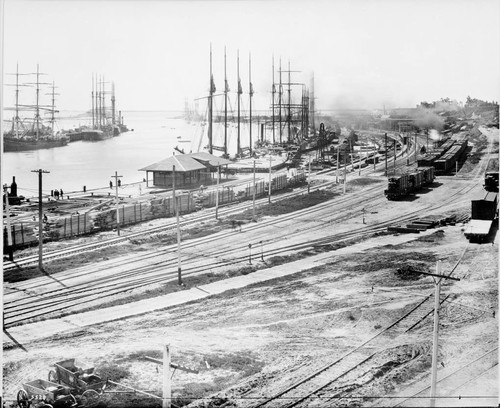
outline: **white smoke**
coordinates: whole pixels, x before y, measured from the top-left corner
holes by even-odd
[[[442,137],[439,132],[435,129],[430,129],[429,132],[429,137],[433,140],[437,141],[441,140]]]

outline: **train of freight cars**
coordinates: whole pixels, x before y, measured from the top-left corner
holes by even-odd
[[[413,172],[404,174],[398,177],[392,177],[388,179],[388,187],[384,192],[386,196],[389,200],[397,200],[417,191],[423,187],[432,183],[435,177],[434,174],[434,167],[420,167]]]
[[[418,167],[426,167],[431,166],[435,168],[436,175],[444,174],[455,168],[457,163],[464,152],[467,148],[468,144],[467,140],[461,141],[457,141],[449,139],[435,152],[428,154],[417,160]]]
[[[384,192],[386,196],[389,200],[397,200],[405,197],[419,190],[423,187],[432,183],[436,174],[443,174],[453,169],[467,147],[467,141],[456,141],[449,139],[443,143],[440,147],[431,154],[427,154],[422,158],[417,161],[418,165],[417,169],[413,172],[396,177],[389,178],[388,183],[388,187]]]

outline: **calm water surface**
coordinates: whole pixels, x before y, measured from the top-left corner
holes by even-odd
[[[200,125],[187,123],[184,119],[176,119],[173,113],[165,112],[124,112],[125,122],[129,128],[134,130],[100,142],[74,142],[62,147],[22,152],[5,152],[2,157],[3,175],[2,183],[10,184],[14,175],[18,186],[18,193],[28,197],[38,194],[38,174],[30,171],[40,169],[51,172],[43,175],[43,192],[48,195],[52,189],[62,189],[66,192],[81,191],[85,185],[87,189],[107,187],[116,170],[121,177],[123,184],[141,181],[147,174],[139,169],[173,155],[175,146],[185,149],[187,154],[193,148],[192,143],[182,143],[181,140],[197,140],[202,131]],[[85,120],[74,118],[72,119],[61,119],[58,124],[59,128],[68,129],[85,124]]]

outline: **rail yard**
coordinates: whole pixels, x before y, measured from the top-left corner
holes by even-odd
[[[416,149],[426,143],[425,135],[415,139],[416,146],[407,145],[389,162],[347,166],[347,184],[340,183],[338,170],[328,166],[307,176],[309,182],[272,196],[243,201],[219,208],[217,220],[213,206],[181,216],[182,243],[180,259],[176,239],[176,217],[156,219],[126,227],[119,238],[113,230],[45,245],[44,272],[38,272],[36,247],[16,253],[16,263],[4,262],[4,394],[7,402],[15,400],[20,384],[27,378],[47,378],[52,362],[78,357],[91,361],[100,376],[129,387],[128,392],[111,385],[103,391],[100,403],[112,407],[162,406],[152,395],[161,395],[161,373],[144,356],[161,357],[162,343],[169,342],[173,361],[198,372],[175,371],[171,393],[174,405],[240,407],[317,406],[417,406],[429,395],[432,337],[434,279],[421,273],[434,272],[436,262],[441,260],[441,272],[461,280],[442,283],[437,406],[462,406],[464,401],[486,406],[497,400],[498,332],[496,316],[498,305],[497,246],[490,232],[482,245],[467,240],[464,234],[471,214],[471,200],[484,197],[485,173],[498,167],[498,128],[478,125],[475,132],[457,132],[455,140],[467,140],[471,149],[454,173],[440,174],[408,196],[389,201],[383,192],[388,188],[388,178],[416,167]],[[391,233],[391,226],[409,230],[421,220],[433,220],[432,228],[421,228],[417,233]],[[179,258],[182,262],[182,286],[179,285]]]

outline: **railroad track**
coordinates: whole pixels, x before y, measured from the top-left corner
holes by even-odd
[[[37,278],[6,289],[4,299],[4,326],[9,327],[50,314],[56,314],[72,308],[84,306],[89,303],[125,293],[129,291],[176,280],[177,276],[176,245],[171,245],[164,248],[161,253],[153,252],[142,255],[140,259],[126,258],[104,262],[94,273],[102,275],[96,281],[89,281],[86,277],[87,271],[73,270],[58,273],[56,277],[57,281],[50,289],[40,292],[40,286],[48,284],[46,278]],[[257,254],[261,243],[260,255],[266,258],[309,250],[320,251],[322,246],[327,246],[347,240],[362,239],[371,234],[385,229],[396,222],[403,222],[418,218],[423,212],[436,210],[447,204],[453,203],[456,197],[467,192],[476,186],[466,185],[449,195],[446,201],[435,205],[408,211],[402,216],[371,225],[363,225],[350,231],[332,233],[327,230],[330,225],[360,214],[363,207],[369,202],[371,206],[383,204],[386,200],[381,193],[383,186],[376,185],[367,187],[358,194],[341,196],[334,200],[323,203],[310,208],[245,226],[245,231],[258,233],[265,228],[273,228],[280,229],[280,224],[292,221],[296,223],[295,230],[284,237],[277,234],[266,234],[269,238],[264,240],[251,242]],[[210,270],[224,268],[236,264],[248,264],[248,242],[239,242],[230,250],[222,246],[201,250],[202,246],[208,246],[214,241],[234,240],[239,236],[229,230],[217,234],[183,242],[182,249],[184,256],[182,272],[184,277],[196,275]],[[308,221],[307,232],[317,231],[319,238],[305,242],[300,239],[304,232],[304,228],[297,220],[307,214],[308,218],[318,220],[312,227]],[[134,236],[138,236],[174,227],[172,226],[155,228]],[[251,208],[252,203],[245,203],[237,209],[227,209],[237,212],[245,208]],[[194,219],[200,220],[213,218],[209,213]],[[108,242],[91,245],[93,249],[99,249]],[[336,183],[325,183],[315,188],[324,188]],[[119,239],[130,239],[130,234]],[[66,252],[54,256],[67,256]],[[18,292],[25,296],[13,296]],[[74,251],[83,251],[81,246]]]
[[[342,406],[349,406],[348,401],[343,401],[339,398],[345,395],[344,399],[349,400],[349,392],[354,391],[359,387],[351,381],[365,375],[369,372],[378,354],[386,348],[387,339],[393,339],[407,331],[411,327],[425,318],[433,308],[433,303],[429,300],[432,295],[428,295],[414,306],[402,316],[380,331],[354,348],[348,351],[341,356],[316,370],[311,374],[280,392],[253,405],[252,408],[271,407],[284,407],[289,408],[297,406],[308,406],[311,402],[325,393],[333,399],[321,399],[322,406],[333,406],[338,403]],[[418,358],[417,353],[408,359]]]

